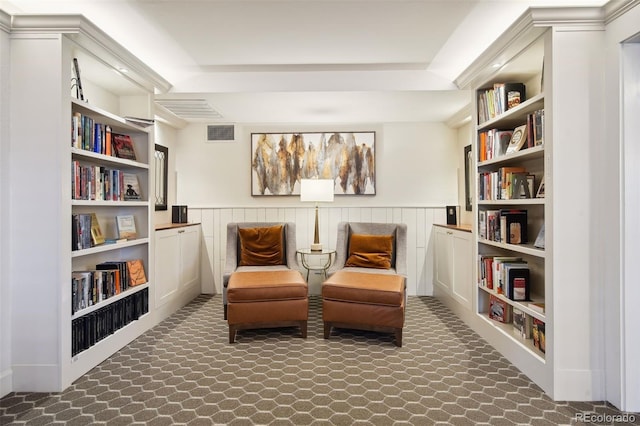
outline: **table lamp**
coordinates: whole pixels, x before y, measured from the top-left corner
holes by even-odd
[[[332,202],[334,198],[334,181],[331,179],[301,179],[300,196],[301,202],[315,202],[315,218],[314,241],[310,247],[312,251],[322,251],[322,245],[319,241],[318,208],[318,202]]]

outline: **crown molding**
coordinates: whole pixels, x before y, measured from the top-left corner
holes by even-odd
[[[166,93],[172,86],[168,81],[158,74],[82,15],[71,14],[67,15],[56,15],[34,14],[24,15],[18,14],[12,16],[11,31],[12,37],[18,37],[33,34],[63,34],[80,47],[97,58],[105,64],[114,68],[119,65],[128,69],[127,78],[155,93]]]
[[[610,0],[604,5],[605,15],[605,21],[607,24],[623,15],[629,11],[640,4],[640,0]]]
[[[8,33],[10,33],[11,29],[11,16],[2,10],[0,10],[0,30],[2,30]]]
[[[514,57],[537,39],[550,27],[560,28],[566,31],[574,30],[589,31],[604,31],[604,9],[599,7],[562,7],[560,8],[530,8],[524,13],[488,48],[465,70],[454,81],[457,86],[462,89],[468,89],[476,87],[489,79],[496,71],[490,65],[498,61],[503,62]]]
[[[468,104],[462,108],[457,112],[450,117],[445,123],[449,128],[457,129],[470,122],[471,122],[471,115],[472,113],[471,108],[471,104]]]

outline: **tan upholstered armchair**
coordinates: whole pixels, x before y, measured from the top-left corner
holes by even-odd
[[[336,258],[333,264],[326,273],[329,276],[341,269],[346,269],[355,272],[363,272],[401,275],[406,278],[407,274],[407,228],[405,224],[385,223],[340,222],[337,229]],[[347,266],[346,264],[349,257],[349,245],[352,234],[379,235],[393,235],[391,256],[389,269],[377,268],[373,268],[362,266]]]
[[[229,223],[227,226],[227,235],[226,258],[225,268],[223,274],[223,291],[224,319],[227,320],[227,290],[230,276],[233,272],[250,271],[269,271],[293,269],[298,270],[298,264],[296,256],[296,243],[295,224],[291,222],[246,222],[242,223]],[[242,235],[258,228],[269,228],[280,225],[283,226],[282,233],[283,255],[281,259],[270,259],[258,250],[246,250],[242,253]]]

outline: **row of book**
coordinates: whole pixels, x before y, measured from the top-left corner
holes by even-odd
[[[482,123],[498,116],[510,109],[518,105],[526,100],[526,86],[522,83],[496,83],[490,88],[478,92],[478,99],[477,103],[478,111],[478,123]]]
[[[505,323],[511,323],[513,327],[513,331],[515,335],[523,339],[532,339],[534,347],[538,349],[542,354],[546,352],[545,322],[537,318],[529,316],[523,311],[516,307],[512,307],[505,301],[491,295],[489,303],[489,318],[498,322]]]
[[[534,198],[535,175],[527,172],[525,167],[508,167],[504,166],[495,171],[478,173],[478,196],[479,200],[501,200]]]
[[[478,285],[492,291],[497,294],[501,294],[510,299],[516,301],[528,301],[530,297],[531,279],[530,269],[526,261],[519,257],[510,256],[478,255]]]
[[[478,215],[478,234],[480,239],[510,244],[526,244],[528,240],[527,226],[528,220],[528,213],[526,209],[502,209],[498,210],[479,210]]]
[[[525,149],[543,145],[544,141],[544,109],[540,109],[526,115],[526,123],[513,129],[493,129],[482,131],[478,133],[478,161],[483,162]]]
[[[149,296],[148,287],[138,292],[114,302],[106,306],[81,317],[74,319],[71,325],[72,329],[71,347],[72,357],[96,344],[98,342],[146,314],[149,309]]]
[[[143,263],[141,259],[136,259],[127,261],[111,261],[103,262],[95,266],[95,270],[77,271],[72,272],[71,286],[72,314],[96,304],[121,293],[132,287],[146,283],[147,281]]]
[[[127,173],[117,169],[110,169],[103,166],[91,165],[83,164],[77,160],[73,160],[71,173],[72,177],[72,199],[77,200],[127,201],[136,200],[141,200],[141,195],[139,183],[137,175],[133,173]]]
[[[114,156],[135,161],[136,157],[132,139],[129,135],[118,134],[113,132],[110,126],[95,121],[92,117],[84,115],[79,112],[75,112],[72,116],[71,131],[71,146],[75,148],[81,149],[109,156]]]
[[[132,239],[136,239],[138,235],[135,223],[135,217],[132,215],[119,215],[115,217],[117,238],[106,239],[103,233],[96,214],[94,213],[78,213],[72,215],[72,251],[87,249],[99,245],[107,243],[116,243]]]

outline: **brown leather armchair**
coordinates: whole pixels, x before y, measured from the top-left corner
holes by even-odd
[[[406,299],[407,249],[407,229],[405,224],[341,222],[338,226],[335,264],[328,270],[329,278],[322,283],[324,336],[327,340],[330,336],[332,328],[342,328],[357,329],[394,333],[396,346],[402,346],[402,334],[404,323]]]
[[[296,256],[296,241],[295,224],[291,222],[243,222],[241,223],[228,223],[227,228],[226,262],[223,274],[223,291],[224,319],[227,320],[227,292],[229,280],[232,273],[245,271],[246,272],[289,270],[293,269],[298,270],[299,268]],[[277,225],[283,225],[283,232],[284,256],[283,263],[278,265],[258,266],[240,266],[241,251],[239,229],[244,228],[252,228],[276,226]]]

